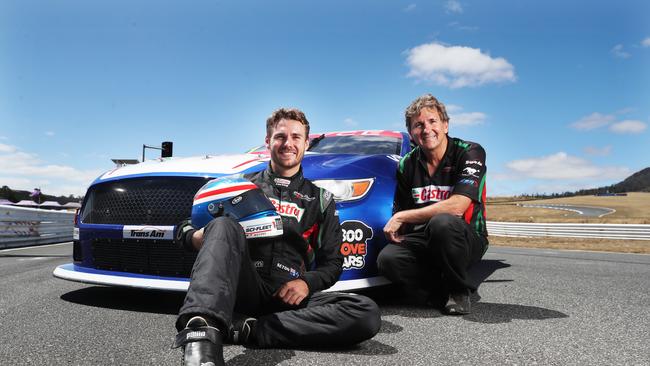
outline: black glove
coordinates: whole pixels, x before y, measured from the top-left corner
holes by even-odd
[[[192,243],[192,238],[193,234],[197,231],[192,225],[190,219],[186,219],[177,224],[175,228],[174,235],[174,243],[180,248],[182,248],[188,251],[195,251],[194,247]]]

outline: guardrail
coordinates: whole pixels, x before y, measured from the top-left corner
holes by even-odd
[[[0,249],[72,241],[74,213],[65,211],[57,211],[0,205]],[[636,224],[593,224],[571,223],[536,223],[498,222],[488,221],[487,225],[489,234],[495,236],[526,237],[556,237],[640,240],[650,240],[650,225]]]
[[[66,211],[58,211],[28,208],[0,205],[0,249],[27,246],[32,246],[44,244],[72,241],[73,235],[73,227],[74,213]]]
[[[489,235],[499,236],[520,237],[557,237],[580,238],[616,239],[631,240],[650,240],[650,225],[644,224],[597,224],[575,223],[530,223],[508,222],[494,222],[488,221],[487,226]]]

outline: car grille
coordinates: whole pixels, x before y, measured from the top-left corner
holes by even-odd
[[[191,272],[197,253],[189,252],[179,248],[170,241],[143,240],[129,239],[94,239],[92,245],[93,261],[97,269],[154,275],[178,277],[190,277]]]
[[[195,177],[151,177],[145,178],[125,179],[99,184],[90,189],[81,214],[82,223],[97,224],[144,225],[174,225],[190,216],[194,194],[211,178]]]

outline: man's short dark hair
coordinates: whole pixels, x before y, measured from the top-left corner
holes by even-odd
[[[305,127],[306,137],[308,139],[310,128],[309,123],[304,113],[300,110],[296,108],[281,108],[274,111],[267,119],[266,123],[267,137],[270,137],[273,130],[282,119],[285,119],[298,121]]]
[[[410,131],[410,122],[411,118],[419,115],[423,109],[427,108],[429,109],[436,110],[440,116],[443,122],[449,122],[449,118],[445,107],[443,103],[439,101],[433,96],[430,94],[426,94],[417,98],[406,108],[405,113],[405,120],[407,131],[411,132]]]

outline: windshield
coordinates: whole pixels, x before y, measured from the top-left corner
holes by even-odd
[[[312,152],[323,153],[358,154],[364,155],[385,154],[395,154],[399,155],[401,151],[401,136],[396,134],[396,136],[376,135],[343,135],[337,136],[319,135],[311,136],[310,146],[308,150]],[[247,151],[250,153],[263,153],[267,151],[266,146],[263,145]]]
[[[401,142],[400,138],[389,136],[333,136],[322,138],[317,144],[313,144],[308,151],[323,153],[342,153],[367,155],[380,154],[400,154]]]

